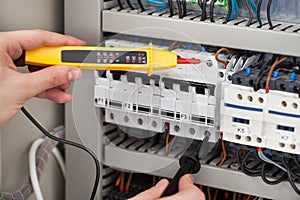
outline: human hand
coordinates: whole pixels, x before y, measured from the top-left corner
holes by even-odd
[[[190,175],[185,175],[180,179],[178,187],[179,187],[179,192],[171,196],[160,198],[164,191],[167,187],[169,183],[166,179],[163,179],[159,182],[153,187],[148,190],[145,191],[130,199],[128,200],[205,200],[205,196],[201,190],[195,186],[193,182],[194,182],[193,177]]]
[[[0,128],[4,125],[18,112],[25,102],[34,96],[51,100],[61,104],[71,100],[71,95],[64,92],[63,90],[69,88],[71,82],[81,77],[81,71],[79,68],[67,66],[56,66],[50,67],[31,73],[26,74],[18,72],[16,67],[13,61],[21,56],[23,50],[32,50],[40,47],[47,46],[81,45],[86,45],[86,43],[73,37],[40,30],[34,30],[21,31],[5,32],[0,33],[0,93],[1,97],[0,106]]]

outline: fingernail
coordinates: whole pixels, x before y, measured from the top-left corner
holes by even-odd
[[[163,179],[159,181],[156,185],[156,187],[161,188],[165,186],[166,185],[166,181],[168,180],[165,179]]]
[[[68,73],[68,79],[69,81],[73,81],[79,79],[81,77],[82,73],[80,69],[78,68],[76,69],[71,69]]]

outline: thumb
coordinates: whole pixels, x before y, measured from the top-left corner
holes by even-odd
[[[42,92],[52,88],[66,84],[70,82],[78,79],[81,77],[82,73],[80,69],[76,67],[66,66],[52,66],[32,73],[26,74],[26,83],[28,91],[27,90],[28,97],[26,98],[30,98]]]

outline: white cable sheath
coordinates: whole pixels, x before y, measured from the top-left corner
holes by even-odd
[[[61,171],[65,179],[66,170],[65,167],[65,164],[62,156],[60,152],[57,147],[54,147],[52,151],[52,152],[56,159],[61,169]]]
[[[34,141],[30,148],[29,155],[29,168],[30,178],[34,193],[35,193],[36,199],[37,200],[43,200],[43,198],[42,193],[40,188],[38,179],[37,175],[36,164],[36,153],[40,145],[43,143],[44,140],[45,139],[41,138]]]
[[[36,154],[39,147],[44,141],[45,140],[44,138],[40,138],[40,139],[35,140],[31,146],[29,153],[29,167],[30,179],[32,184],[33,190],[35,194],[36,198],[36,200],[43,200],[43,198],[37,175],[36,164]],[[52,152],[56,159],[61,169],[62,173],[65,179],[65,164],[61,154],[56,146],[52,150]]]

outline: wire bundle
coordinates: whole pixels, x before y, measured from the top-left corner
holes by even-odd
[[[250,148],[246,154],[244,151],[244,156],[241,156],[241,149],[237,148],[236,152],[237,160],[239,164],[241,169],[246,175],[256,177],[261,176],[262,180],[267,184],[271,185],[275,185],[280,183],[283,181],[288,180],[296,193],[300,196],[300,191],[295,182],[296,178],[298,181],[300,178],[300,174],[296,173],[300,165],[297,155],[289,156],[291,155],[276,152],[268,154],[273,158],[272,159],[265,155],[261,147],[254,150]],[[246,164],[252,161],[256,163],[254,166],[250,167]],[[267,178],[269,173],[273,180]],[[277,156],[273,157],[276,154]]]
[[[29,167],[34,170],[35,170],[35,182],[32,182],[32,176],[28,177],[26,180],[24,185],[14,192],[0,192],[0,199],[6,199],[23,200],[28,199],[33,192],[35,192],[37,199],[41,199],[42,196],[39,187],[38,180],[46,166],[48,159],[49,154],[54,153],[54,155],[57,159],[62,170],[63,176],[65,173],[65,169],[61,154],[55,151],[59,151],[56,148],[57,142],[54,141],[49,139],[40,139],[36,140],[36,148],[32,150],[36,155],[36,157],[30,157],[34,159],[34,161],[29,164],[33,167]],[[62,138],[64,137],[64,127],[60,126],[52,130],[50,133],[57,137]],[[36,169],[38,169],[39,173],[36,173]],[[37,197],[37,193],[39,193],[38,195]]]

